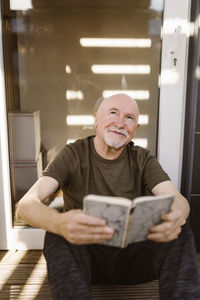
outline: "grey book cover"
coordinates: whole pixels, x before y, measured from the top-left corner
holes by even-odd
[[[126,244],[136,242],[143,241],[147,239],[147,235],[150,227],[161,223],[161,215],[170,211],[174,196],[168,195],[169,196],[164,196],[153,196],[153,198],[149,196],[138,198],[137,197],[134,201],[135,206],[129,221],[130,223],[127,234],[127,239]]]
[[[147,239],[147,235],[151,226],[161,223],[161,215],[169,211],[174,197],[170,195],[160,196],[145,196],[136,198],[132,201],[128,199],[120,197],[115,197],[95,195],[88,195],[84,197],[84,213],[99,217],[106,220],[107,225],[113,228],[115,231],[112,239],[105,242],[103,244],[119,247],[126,247],[130,243],[142,241]]]

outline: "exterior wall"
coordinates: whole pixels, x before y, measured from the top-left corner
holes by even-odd
[[[199,215],[200,207],[200,141],[200,76],[199,72],[200,58],[199,15],[200,11],[200,4],[198,0],[193,0],[192,3],[191,16],[191,20],[194,24],[194,36],[190,38],[189,59],[189,63],[187,87],[186,114],[185,119],[187,120],[185,123],[185,133],[184,148],[183,163],[182,180],[181,191],[184,195],[190,202],[191,210],[189,221],[194,233],[197,247],[197,250],[200,251],[200,237],[199,233],[200,223]]]

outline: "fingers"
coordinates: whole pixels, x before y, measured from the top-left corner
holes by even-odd
[[[83,225],[78,225],[80,226],[72,226],[68,228],[68,232],[67,237],[68,241],[75,244],[83,244],[100,243],[107,240],[111,239],[113,235],[114,231],[112,228],[106,226],[104,227],[97,227],[89,226],[87,227]]]
[[[179,225],[183,226],[186,222],[186,220],[184,216],[181,211],[175,208],[173,208],[169,213],[165,214],[162,215],[162,220],[165,221],[174,221],[178,223],[179,221]]]
[[[79,224],[82,224],[90,226],[104,226],[106,225],[106,221],[105,220],[98,217],[93,216],[84,214],[85,213],[81,213],[79,216],[79,221],[78,219]]]
[[[158,242],[168,242],[178,238],[178,237],[181,232],[181,227],[180,227],[176,228],[176,229],[172,231],[170,230],[171,231],[161,232],[150,232],[147,237],[148,239]]]
[[[84,214],[82,210],[72,210],[63,214],[62,213],[63,220],[62,218],[61,230],[62,234],[60,234],[70,242],[76,244],[83,244],[100,243],[104,241],[112,238],[114,231],[113,229],[107,226],[105,220],[92,216]]]
[[[77,235],[75,238],[72,237],[70,242],[78,245],[85,244],[93,244],[102,243],[112,238],[112,235],[104,234],[91,234],[93,235],[87,234],[82,234],[78,239]]]
[[[68,225],[68,229],[71,233],[75,233],[77,232],[81,234],[86,232],[86,233],[91,235],[92,234],[113,234],[114,230],[110,227],[106,226],[86,226],[81,224],[71,223]]]
[[[181,226],[185,224],[186,220],[183,217],[180,211],[176,209],[172,209],[169,213],[162,215],[162,219],[163,221],[161,224],[154,226],[151,227],[148,235],[148,239],[155,241],[164,242],[170,241],[175,239],[178,238],[178,237],[181,232]]]
[[[69,215],[70,214],[71,219],[76,223],[77,223],[90,226],[105,226],[106,223],[104,219],[90,215],[86,215],[82,210],[78,209],[74,210],[72,210],[66,213],[67,214]]]
[[[172,231],[177,228],[182,226],[182,222],[178,221],[165,221],[160,224],[155,226],[153,226],[150,228],[150,232],[154,233],[156,232],[160,233],[164,232],[168,232]]]

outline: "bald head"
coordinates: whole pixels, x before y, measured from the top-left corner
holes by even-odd
[[[138,121],[139,113],[139,109],[137,103],[129,96],[123,93],[114,95],[103,100],[95,116],[95,120],[96,136],[94,140],[96,151],[104,157],[107,157],[108,153],[114,155],[111,157],[116,158],[126,145],[130,142],[139,126]]]
[[[97,114],[102,114],[107,108],[112,106],[112,105],[120,103],[121,104],[126,107],[126,106],[131,108],[134,112],[136,119],[138,122],[139,112],[139,108],[137,103],[134,99],[127,95],[122,93],[118,94],[116,94],[104,99],[101,103],[98,109]]]

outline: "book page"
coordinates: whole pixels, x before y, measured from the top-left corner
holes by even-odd
[[[119,205],[91,200],[85,200],[84,203],[84,212],[88,214],[100,217],[106,220],[106,224],[111,227],[114,228],[115,231],[112,239],[108,241],[104,242],[104,244],[121,247],[123,243],[125,237],[124,237],[127,226],[130,208],[129,210],[129,207],[123,205]]]
[[[149,228],[154,225],[161,223],[161,216],[162,214],[170,211],[171,205],[173,201],[173,196],[169,196],[164,199],[151,200],[143,202],[138,202],[135,207],[133,215],[132,223],[130,227],[129,232],[128,243],[130,243],[142,241],[147,239],[147,235],[149,232]]]

